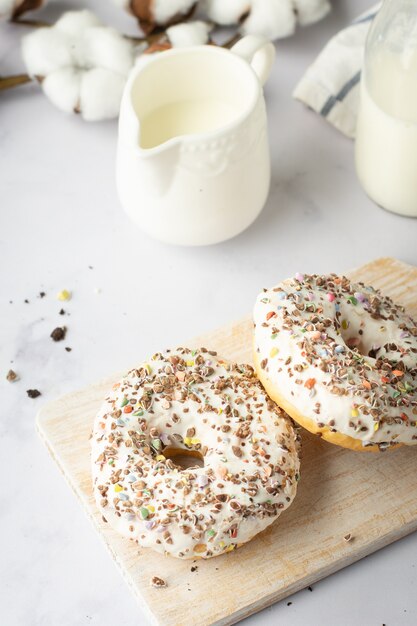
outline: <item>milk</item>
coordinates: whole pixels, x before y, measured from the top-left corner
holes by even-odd
[[[399,54],[386,49],[375,52],[370,61],[370,65],[362,81],[360,103],[356,139],[356,166],[359,179],[363,187],[372,200],[385,209],[404,215],[417,217],[417,52]]]
[[[210,98],[202,100],[189,100],[174,102],[158,107],[142,118],[140,133],[140,147],[147,149],[155,147],[174,137],[212,132],[224,127],[235,120],[238,113],[235,107],[223,100]]]

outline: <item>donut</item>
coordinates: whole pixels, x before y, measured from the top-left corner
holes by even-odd
[[[118,532],[145,547],[181,558],[209,558],[235,549],[271,524],[291,503],[295,496],[299,477],[299,437],[291,419],[269,399],[251,367],[226,361],[206,349],[177,348],[156,354],[147,362],[129,372],[109,393],[95,419],[92,440],[92,463],[93,489],[97,505],[105,520]]]
[[[258,296],[254,311],[254,344],[255,366],[259,378],[270,397],[304,428],[337,445],[359,451],[382,451],[402,444],[417,445],[417,325],[402,307],[370,286],[351,283],[346,277],[333,274],[321,276],[296,274],[295,278],[289,279],[271,289],[266,289]]]

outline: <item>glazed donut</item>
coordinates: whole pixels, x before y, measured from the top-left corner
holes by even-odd
[[[250,366],[226,362],[204,348],[197,350],[179,348],[154,355],[148,362],[131,371],[113,387],[95,419],[92,441],[92,474],[96,502],[104,517],[116,531],[146,547],[181,558],[211,557],[229,551],[246,542],[273,522],[295,497],[299,472],[298,436],[289,417],[268,398]]]
[[[258,376],[270,397],[304,428],[335,444],[356,450],[383,450],[399,444],[417,445],[417,325],[401,307],[375,289],[362,283],[353,284],[346,278],[333,274],[325,276],[298,274],[273,288],[267,289],[258,296],[254,312],[255,365]]]

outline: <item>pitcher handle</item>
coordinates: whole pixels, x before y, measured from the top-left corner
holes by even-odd
[[[274,45],[269,41],[263,37],[254,35],[247,35],[238,41],[231,49],[231,51],[247,61],[251,66],[257,75],[262,85],[265,84],[270,74],[275,58],[276,54]]]

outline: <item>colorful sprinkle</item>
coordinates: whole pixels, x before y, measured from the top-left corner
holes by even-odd
[[[202,543],[201,544],[197,544],[194,548],[194,552],[197,553],[203,553],[205,552],[207,548],[206,544]]]
[[[354,296],[357,300],[359,302],[363,303],[367,301],[367,299],[365,295],[363,293],[359,292],[355,292],[354,295]]]
[[[304,385],[307,389],[311,389],[315,386],[316,382],[316,379],[314,378],[310,378],[305,381]]]
[[[57,295],[57,299],[60,301],[66,301],[70,300],[72,295],[71,292],[65,289],[62,289]]]
[[[197,480],[198,485],[200,488],[204,488],[208,484],[209,480],[207,476],[204,474],[203,474],[199,476]]]
[[[144,507],[141,507],[139,510],[139,514],[141,519],[143,520],[147,519],[149,515],[149,511],[148,508]]]
[[[329,292],[328,294],[327,292],[327,299],[329,302],[333,302],[336,298],[334,293]]]
[[[270,352],[270,357],[273,358],[279,353],[279,352],[278,348],[274,347],[273,347]]]
[[[404,372],[400,370],[394,370],[393,369],[392,374],[397,377],[402,377],[404,374]]]

